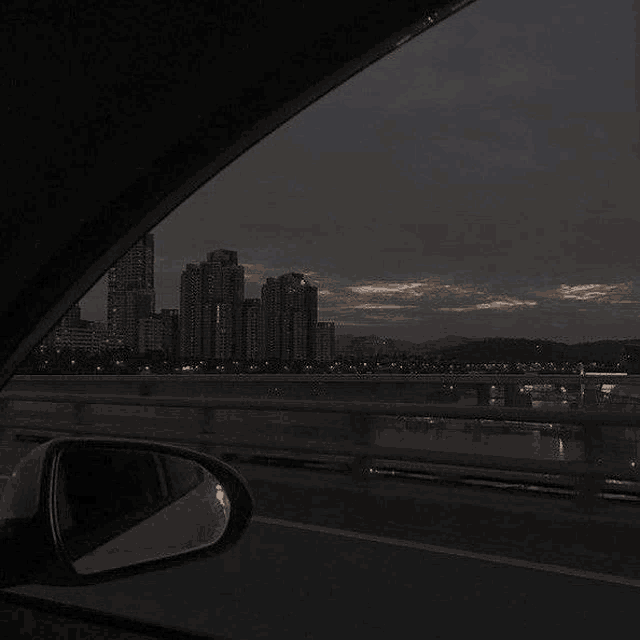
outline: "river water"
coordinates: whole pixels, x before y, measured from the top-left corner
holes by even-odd
[[[510,422],[486,420],[452,419],[436,419],[428,417],[380,421],[375,444],[385,447],[474,454],[543,460],[572,461],[584,460],[585,451],[582,429],[578,426],[528,422]],[[598,458],[607,469],[627,470],[635,473],[640,459],[640,428],[609,427],[603,423]],[[577,393],[555,393],[533,388],[531,407],[553,411],[567,410],[580,399]],[[490,404],[499,406],[503,400],[494,396]],[[463,397],[460,404],[466,404]]]

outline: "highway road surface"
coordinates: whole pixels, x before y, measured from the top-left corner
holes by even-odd
[[[637,511],[631,507],[602,505],[594,516],[583,516],[567,501],[545,497],[376,478],[356,488],[349,477],[309,470],[269,468],[238,464],[249,481],[257,501],[257,514],[245,538],[225,556],[172,569],[91,587],[73,588],[26,586],[11,591],[122,614],[137,619],[225,638],[381,638],[459,638],[488,633],[493,638],[613,637],[635,632],[640,594]]]

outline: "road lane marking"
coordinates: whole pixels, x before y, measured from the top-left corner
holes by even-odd
[[[362,533],[265,517],[259,516],[253,516],[252,521],[322,533],[371,542],[375,542],[390,545],[478,560],[515,567],[535,570],[610,583],[629,587],[640,588],[640,581],[624,577],[568,568],[556,565],[534,562],[502,556],[478,553],[452,548],[437,546],[424,543]]]

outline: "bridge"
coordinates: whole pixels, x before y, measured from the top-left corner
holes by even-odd
[[[350,466],[357,480],[372,466],[398,467],[408,462],[455,475],[468,474],[470,468],[481,474],[515,478],[528,474],[559,479],[560,483],[592,487],[591,496],[603,491],[605,478],[636,483],[638,470],[637,424],[640,413],[630,396],[625,404],[603,403],[603,385],[640,388],[640,377],[609,373],[561,375],[519,374],[471,374],[354,376],[350,375],[54,376],[16,376],[0,395],[0,426],[20,429],[42,439],[64,433],[99,434],[180,442],[188,446],[215,447],[218,454],[287,456],[310,460],[330,457]],[[532,456],[487,454],[478,447],[439,450],[389,441],[389,419],[402,428],[403,422],[427,417],[422,430],[429,431],[434,421],[463,421],[479,439],[499,423],[512,426],[518,423],[545,425],[542,429],[575,428],[582,453],[575,459],[543,459]],[[572,391],[576,400],[550,408],[534,408],[525,389],[542,385]]]
[[[97,393],[101,394],[180,397],[246,397],[255,398],[274,397],[361,400],[422,402],[474,391],[479,405],[490,405],[493,390],[503,399],[505,407],[527,405],[523,388],[528,385],[547,385],[579,391],[579,405],[596,404],[603,385],[613,385],[640,388],[640,376],[617,373],[547,374],[532,373],[514,374],[481,373],[449,374],[369,374],[355,375],[345,374],[261,375],[251,374],[123,376],[62,375],[14,376],[5,388],[5,392],[27,391]]]

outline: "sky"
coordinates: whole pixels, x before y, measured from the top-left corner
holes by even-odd
[[[187,263],[205,260],[207,252],[217,248],[235,249],[246,274],[245,297],[259,297],[264,279],[293,271],[304,273],[319,290],[319,320],[335,321],[338,333],[373,334],[418,342],[454,335],[472,338],[519,337],[576,342],[640,337],[640,235],[638,133],[635,92],[635,16],[632,0],[603,3],[599,0],[516,2],[509,0],[480,0],[410,41],[309,107],[253,148],[199,190],[154,229],[156,308],[179,308],[179,276]],[[82,299],[83,318],[105,320],[106,283],[104,278]]]

